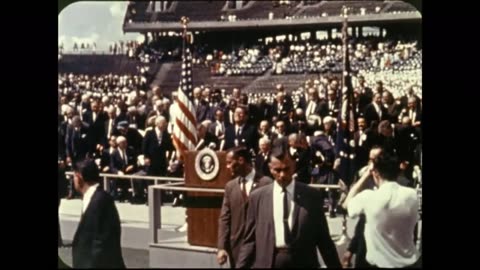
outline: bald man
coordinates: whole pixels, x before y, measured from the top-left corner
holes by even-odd
[[[124,175],[127,174],[133,174],[136,169],[136,156],[134,153],[134,149],[128,146],[127,139],[123,136],[118,136],[116,140],[117,144],[117,149],[112,153],[110,161],[110,169],[112,174]],[[110,192],[113,198],[118,200],[123,201],[127,199],[128,188],[129,184],[128,181],[112,179],[110,182]],[[119,194],[117,188],[121,190]]]

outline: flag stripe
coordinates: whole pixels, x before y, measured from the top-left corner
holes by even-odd
[[[178,109],[176,112],[174,124],[174,139],[178,148],[177,150],[183,154],[186,151],[195,149],[197,137],[195,107],[192,101],[192,63],[191,65],[192,58],[188,46],[188,42],[185,42],[185,46],[183,52],[181,78],[179,83],[178,96],[176,103]],[[186,38],[185,31],[184,33],[184,38]]]

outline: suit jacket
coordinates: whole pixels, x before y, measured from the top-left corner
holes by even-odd
[[[421,122],[422,116],[422,111],[417,108],[415,112],[415,115],[414,119],[411,119],[412,123],[419,122]],[[403,111],[399,114],[398,119],[400,123],[401,121],[401,119],[405,116],[410,116],[410,112],[411,110],[407,108],[408,109],[402,110]]]
[[[235,147],[235,139],[239,140],[238,141],[239,145],[245,145],[249,149],[253,149],[257,153],[258,145],[258,133],[255,127],[247,124],[245,124],[239,137],[236,136],[235,131],[235,125],[232,125],[226,128],[225,139],[225,145],[224,149],[227,150],[231,148]]]
[[[205,100],[201,100],[196,108],[196,117],[197,123],[201,123],[202,121],[207,120],[210,108],[209,109],[209,105]]]
[[[280,119],[288,117],[288,113],[293,109],[293,105],[286,101],[286,99],[284,99],[283,103],[280,111],[280,105],[277,100],[274,101],[272,107],[272,115],[274,116],[278,116],[279,118]]]
[[[360,113],[361,112],[363,112],[366,107],[367,106],[372,102],[373,96],[373,92],[371,88],[365,87],[364,92],[365,93],[360,93],[359,97],[359,101],[358,105]]]
[[[339,108],[337,101],[332,101],[329,100],[325,102],[325,105],[328,113],[326,114],[328,115],[335,118],[338,114]],[[333,109],[330,108],[332,102],[333,102]],[[326,116],[327,115],[323,115],[322,117]]]
[[[263,103],[265,104],[260,104],[257,109],[257,110],[259,121],[266,120],[270,122],[271,122],[272,116],[273,116],[273,112],[272,105],[271,105],[267,103]]]
[[[256,172],[268,177],[273,178],[273,176],[272,176],[268,165],[269,159],[269,152],[266,158],[260,153],[258,153],[255,158],[255,168]]]
[[[65,140],[66,146],[66,156],[71,158],[73,162],[77,161],[77,160],[85,158],[88,152],[88,129],[84,126],[80,127],[79,131],[75,133],[74,127],[70,124],[67,128],[67,132]]]
[[[130,146],[126,148],[127,160],[127,164],[122,158],[119,152],[119,148],[115,149],[110,158],[110,169],[111,173],[116,174],[117,174],[119,170],[125,173],[125,169],[129,166],[131,165],[136,166],[136,155],[134,154],[134,150]]]
[[[107,117],[105,120],[104,125],[104,131],[105,137],[104,146],[107,146],[108,144],[108,139],[110,139],[106,137],[108,136],[109,122],[110,118]],[[118,136],[119,134],[119,132],[117,128],[118,123],[120,122],[118,117],[117,116],[114,120],[113,118],[113,125],[111,129],[111,135]]]
[[[371,126],[370,125],[372,121],[376,121],[379,123],[383,120],[388,120],[388,114],[386,109],[382,106],[380,106],[381,112],[382,112],[382,116],[380,117],[377,112],[373,104],[369,104],[365,109],[364,115],[367,126]]]
[[[233,117],[234,112],[233,112],[227,107],[224,113],[224,117],[225,125],[234,125],[234,122],[230,121],[230,117],[232,117],[233,120]],[[231,114],[232,116],[230,116]]]
[[[73,239],[72,250],[73,268],[125,268],[121,250],[121,229],[119,215],[111,196],[98,187],[94,193],[88,206],[81,219]]]
[[[204,138],[202,143],[200,137],[199,139],[198,137],[197,150],[205,149],[203,148],[208,147],[212,143],[216,144],[214,150],[218,150],[220,146],[220,142],[217,137],[208,132],[207,131]],[[201,142],[201,145],[198,144],[200,144]]]
[[[315,107],[312,114],[319,116],[321,116],[323,113],[324,115],[326,110],[328,113],[328,108],[324,102],[317,101],[316,103],[315,101]],[[307,109],[309,109],[309,106],[310,102],[306,102],[305,109],[304,108],[305,117],[307,114]]]
[[[401,111],[401,105],[400,105],[395,102],[390,105],[387,105],[386,109],[387,115],[387,120],[391,121],[389,122],[392,123],[396,123],[398,120],[399,115]]]
[[[335,245],[330,236],[327,220],[322,209],[321,198],[320,192],[300,182],[295,182],[295,189],[293,197],[295,204],[293,211],[293,219],[291,231],[291,247],[294,251],[292,255],[295,264],[299,267],[306,267],[319,268],[319,263],[317,253],[317,247],[320,252],[327,266],[330,267],[340,268],[341,266]],[[260,188],[252,193],[249,198],[244,242],[241,248],[239,257],[236,268],[272,268],[274,260],[275,238],[273,211],[273,184],[271,184]]]
[[[105,122],[108,118],[108,115],[103,111],[97,114],[95,121],[93,121],[93,111],[88,111],[83,114],[83,121],[89,125],[88,131],[89,143],[89,151],[91,155],[95,152],[97,144],[104,144],[105,140]]]
[[[139,129],[143,130],[145,129],[146,117],[144,114],[136,114],[134,115],[128,115],[127,118],[129,125],[134,124],[132,125],[136,125],[136,128]]]
[[[218,249],[224,249],[228,252],[231,266],[234,266],[238,258],[242,242],[244,238],[246,214],[248,207],[248,199],[244,199],[241,189],[240,178],[236,177],[228,182],[225,187],[225,191],[221,211],[219,218],[219,225],[217,245]],[[254,182],[250,191],[250,193],[259,187],[272,183],[272,179],[263,176],[257,171],[255,171]]]
[[[155,129],[147,131],[143,139],[142,152],[145,158],[149,158],[151,162],[150,166],[147,170],[148,175],[162,176],[165,175],[168,164],[168,160],[166,156],[167,151],[171,152],[174,149],[170,134],[166,131],[162,132],[162,139],[160,145]]]

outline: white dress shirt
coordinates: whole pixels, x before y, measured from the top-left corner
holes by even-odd
[[[89,187],[85,194],[83,195],[82,210],[82,214],[84,214],[86,210],[87,209],[93,195],[99,185],[99,183],[98,183]]]
[[[159,139],[159,144],[161,144],[162,134],[162,133],[158,127],[155,127],[155,131],[158,141]]]
[[[246,179],[245,186],[246,192],[248,196],[250,195],[250,191],[251,191],[254,180],[255,171],[253,168],[252,170],[247,176],[246,174],[245,181]]]
[[[381,268],[397,268],[409,266],[413,264],[418,260],[420,255],[413,240],[414,228],[419,218],[418,213],[419,204],[417,195],[415,189],[400,186],[397,182],[385,182],[376,190],[365,190],[356,195],[348,204],[348,212],[350,217],[355,217],[364,212],[366,218],[365,233],[364,231],[367,252],[366,255],[366,260],[371,264]]]
[[[380,119],[382,118],[382,113],[381,109],[379,105],[375,103],[373,103],[375,109]]]
[[[283,210],[283,199],[284,195],[281,186],[274,180],[273,189],[273,212],[274,218],[275,240],[275,247],[279,248],[286,247],[286,244],[284,238]],[[291,232],[293,221],[293,211],[295,203],[293,202],[294,186],[294,180],[292,180],[290,184],[286,187],[289,204],[289,211],[288,224]]]

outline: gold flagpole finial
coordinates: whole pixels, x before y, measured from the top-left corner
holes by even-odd
[[[182,16],[180,21],[181,21],[182,24],[184,28],[186,28],[189,22],[189,18],[185,16]]]
[[[342,16],[346,18],[348,17],[348,12],[349,8],[347,8],[344,4],[342,7]]]

